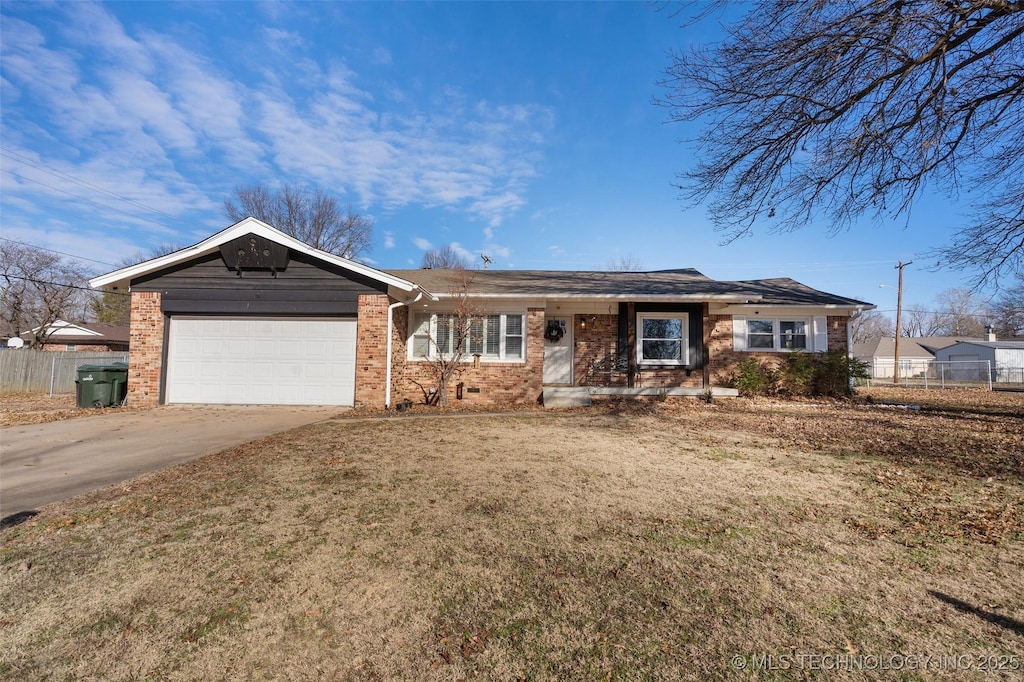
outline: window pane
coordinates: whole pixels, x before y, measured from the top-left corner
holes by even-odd
[[[413,338],[413,356],[417,358],[429,356],[429,336],[425,334],[423,335],[415,335]]]
[[[485,355],[492,357],[498,357],[500,354],[500,331],[501,315],[491,315],[486,318],[486,336]]]
[[[484,336],[484,328],[482,319],[477,318],[470,321],[468,344],[468,352],[471,354],[483,354]]]
[[[522,359],[522,337],[511,337],[507,336],[505,342],[505,359]]]
[[[643,322],[642,337],[645,339],[682,339],[682,320],[677,318],[653,319],[644,317]]]
[[[747,347],[751,349],[774,349],[773,320],[756,319],[758,320],[747,320],[747,328],[748,334]]]
[[[506,319],[506,334],[510,336],[522,336],[522,325],[523,317],[520,315],[509,315]]]
[[[681,360],[681,345],[680,341],[660,340],[653,341],[649,340],[644,340],[642,346],[643,359],[648,360]]]
[[[773,324],[772,320],[747,320],[748,334],[767,334],[771,335],[773,331]]]
[[[451,316],[447,315],[437,315],[437,332],[435,342],[439,353],[447,354],[451,352],[452,322]]]
[[[780,342],[782,347],[788,349],[807,349],[806,321],[780,321]]]
[[[422,313],[415,313],[413,320],[413,334],[429,334],[429,327],[430,315]]]

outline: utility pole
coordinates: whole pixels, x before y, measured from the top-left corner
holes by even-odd
[[[901,324],[903,285],[903,270],[905,266],[912,264],[912,261],[905,262],[899,261],[895,267],[899,272],[898,280],[897,297],[896,325],[894,339],[894,369],[893,382],[894,386],[898,386],[899,382],[899,356]]]

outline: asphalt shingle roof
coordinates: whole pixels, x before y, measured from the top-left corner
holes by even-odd
[[[755,301],[775,305],[815,305],[866,306],[870,304],[816,290],[788,278],[744,281],[716,281],[693,269],[685,269],[644,272],[593,271],[496,270],[403,269],[386,271],[392,275],[410,281],[433,293],[442,295],[462,291],[469,295],[533,298],[595,298],[629,300],[661,299],[700,300],[719,299],[735,302]]]

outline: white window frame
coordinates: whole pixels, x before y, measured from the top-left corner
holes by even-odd
[[[827,350],[827,344],[826,316],[817,315],[782,314],[770,316],[734,316],[734,342],[735,350],[750,352],[781,353],[804,352],[818,352]],[[751,347],[749,325],[751,321],[772,322],[772,347]],[[782,333],[782,323],[800,322],[804,324],[805,347],[801,348],[783,348],[784,335]]]
[[[498,354],[486,354],[488,343],[485,336],[481,346],[476,346],[472,338],[468,338],[461,362],[473,362],[475,356],[472,350],[481,350],[480,361],[487,363],[525,363],[527,343],[526,333],[527,325],[526,314],[521,312],[491,312],[470,318],[471,329],[477,325],[486,333],[488,327],[487,318],[498,317]],[[423,312],[411,311],[407,344],[407,358],[413,361],[433,361],[439,358],[437,339],[439,317],[447,317],[453,320],[457,317],[456,313],[440,311],[432,312]],[[429,316],[427,335],[428,353],[424,355],[415,353],[417,330],[416,320],[419,315]],[[519,356],[508,357],[508,342],[510,338],[520,338]],[[519,318],[521,322],[519,334],[509,334],[508,318]]]
[[[677,367],[684,367],[689,365],[689,313],[661,312],[644,312],[636,314],[636,361],[640,366]],[[681,359],[646,359],[643,355],[643,322],[647,319],[672,319],[679,320],[681,324],[681,336],[679,340],[681,348]]]

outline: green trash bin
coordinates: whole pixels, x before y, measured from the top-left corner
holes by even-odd
[[[76,381],[76,403],[78,407],[105,407],[119,405],[123,402],[127,392],[127,371],[128,367],[126,363],[114,363],[110,365],[81,365],[78,369],[78,377]]]

